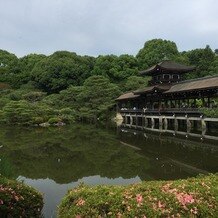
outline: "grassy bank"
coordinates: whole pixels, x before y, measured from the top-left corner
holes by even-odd
[[[43,202],[42,195],[34,189],[20,182],[18,182],[14,180],[10,180],[5,178],[0,175],[0,217],[33,217],[41,217],[41,211],[43,206]]]
[[[126,186],[101,186],[93,187],[79,186],[79,187],[69,191],[66,197],[62,201],[59,207],[59,217],[63,218],[72,217],[82,218],[83,217],[153,217],[218,217],[218,174],[214,175],[202,176],[195,178],[190,178],[186,180],[168,181],[152,181]]]

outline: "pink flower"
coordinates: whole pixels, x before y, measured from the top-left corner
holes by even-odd
[[[141,204],[143,200],[143,198],[141,194],[137,194],[136,196],[136,200],[138,204]]]
[[[158,208],[164,208],[165,206],[165,204],[162,204],[159,200],[158,203]]]
[[[84,201],[81,197],[77,202],[76,204],[77,206],[81,206],[85,204],[85,199]]]
[[[0,199],[0,205],[3,205],[4,204],[3,200]]]
[[[192,195],[180,193],[176,195],[176,196],[178,200],[182,205],[191,204],[195,202],[195,201]]]

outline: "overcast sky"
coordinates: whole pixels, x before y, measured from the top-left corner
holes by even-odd
[[[208,43],[212,49],[218,48],[218,0],[0,0],[0,49],[8,50],[18,56],[22,56],[32,53],[37,53],[50,54],[58,50],[64,50],[73,51],[81,55],[90,55],[97,56],[101,54],[114,54],[118,55],[126,53],[135,55],[148,39],[159,38],[171,40],[177,43],[179,51],[188,50],[205,47]]]

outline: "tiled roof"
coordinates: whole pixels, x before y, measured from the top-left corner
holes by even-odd
[[[169,84],[163,85],[159,85],[161,84],[153,86],[146,87],[146,88],[134,91],[132,92],[135,94],[141,94],[151,92],[156,89],[157,90],[165,91],[169,89],[170,89],[171,85],[170,84],[168,85]]]
[[[214,88],[218,88],[218,76],[214,76],[212,77],[206,77],[194,80],[189,80],[181,82],[172,86],[168,91],[164,92],[165,93],[183,92],[185,92],[193,90]]]
[[[157,72],[159,68],[160,69],[171,71],[180,72],[185,72],[183,73],[188,72],[193,70],[196,68],[193,66],[188,66],[174,62],[169,60],[166,60],[161,62],[156,65],[155,65],[148,69],[140,72],[140,74],[145,75],[152,75],[152,73]]]
[[[140,96],[138,95],[134,95],[134,93],[133,92],[129,92],[124,94],[123,94],[116,99],[117,100],[130,99],[136,98]]]

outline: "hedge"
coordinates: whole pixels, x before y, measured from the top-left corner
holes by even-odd
[[[41,194],[34,189],[20,182],[14,180],[10,180],[0,175],[0,217],[4,218],[5,217],[17,217],[28,218],[35,217],[33,218],[41,217],[41,212],[43,205],[43,199]]]
[[[203,217],[201,218],[210,217],[218,217],[218,174],[214,175],[202,176],[195,178],[188,178],[187,180],[165,181],[147,181],[136,184],[125,186],[108,186],[102,185],[95,187],[89,187],[82,185],[69,191],[62,201],[59,207],[58,214],[60,218],[77,217],[75,218],[92,217],[142,217],[146,218],[163,217]]]

